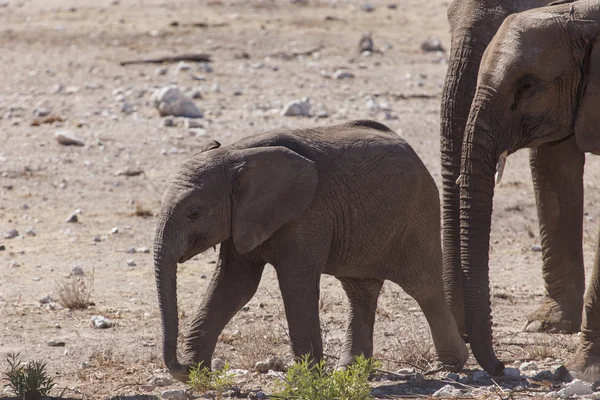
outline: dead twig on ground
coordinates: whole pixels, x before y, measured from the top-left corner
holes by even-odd
[[[136,64],[151,64],[170,63],[183,61],[196,62],[211,62],[211,57],[209,54],[201,53],[190,53],[192,54],[187,54],[171,56],[167,56],[154,58],[149,58],[121,61],[120,64],[122,66]]]

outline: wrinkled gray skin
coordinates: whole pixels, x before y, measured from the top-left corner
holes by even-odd
[[[155,269],[163,332],[163,358],[172,375],[186,381],[189,366],[199,362],[209,367],[218,336],[227,323],[254,296],[266,262],[275,267],[285,307],[293,353],[297,357],[308,353],[318,360],[323,354],[318,310],[320,277],[323,272],[339,278],[349,299],[351,311],[339,366],[348,366],[360,353],[371,358],[373,351],[373,329],[377,299],[384,280],[396,282],[419,303],[428,321],[439,358],[449,368],[459,370],[469,356],[445,300],[442,276],[439,200],[436,185],[424,165],[409,145],[385,126],[371,121],[356,121],[348,124],[308,130],[270,132],[245,139],[230,146],[222,147],[216,142],[184,163],[164,194],[155,242]],[[185,340],[185,358],[181,364],[177,359],[178,315],[176,288],[177,265],[220,243],[221,247],[216,271]]]
[[[503,369],[503,364],[493,360],[491,350],[491,313],[489,300],[479,301],[489,297],[487,263],[478,265],[476,271],[463,268],[471,266],[461,261],[461,251],[467,244],[461,237],[460,187],[455,183],[460,174],[461,156],[466,124],[477,83],[477,75],[483,53],[505,18],[511,14],[548,5],[548,0],[455,0],[449,5],[448,14],[452,38],[451,51],[441,106],[441,153],[443,205],[443,252],[445,288],[451,309],[461,332],[471,343],[474,354],[478,360],[487,359],[487,365],[482,365],[488,372],[496,373]],[[584,158],[573,143],[568,141],[551,146],[541,145],[529,153],[543,250],[543,273],[546,295],[538,309],[527,317],[526,331],[544,331],[558,333],[571,333],[579,330],[583,305],[584,278],[582,243],[583,195],[583,170]],[[480,298],[480,290],[486,291]]]
[[[557,174],[569,176],[576,163],[578,172],[583,168],[584,152],[599,152],[600,144],[600,46],[598,37],[600,17],[600,2],[586,0],[527,11],[507,18],[484,53],[478,77],[478,84],[467,124],[462,153],[460,193],[461,249],[463,268],[470,281],[469,292],[465,297],[468,331],[474,333],[477,342],[472,341],[472,348],[479,363],[490,372],[497,372],[499,363],[492,350],[489,308],[489,281],[487,277],[490,228],[496,164],[504,151],[509,154],[526,147],[552,152],[559,147],[569,146],[577,163],[570,162],[559,155],[554,159]],[[566,365],[572,376],[595,380],[600,379],[600,310],[599,303],[600,287],[597,256],[590,288],[586,294],[580,347],[572,359]],[[572,186],[565,185],[561,195],[580,205],[579,188],[572,194]],[[563,206],[556,197],[549,205],[558,220],[565,218]],[[566,241],[572,233],[567,230],[559,236]]]

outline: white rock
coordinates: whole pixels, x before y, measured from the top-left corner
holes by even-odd
[[[519,369],[522,371],[526,371],[539,370],[539,366],[533,361],[528,361],[530,362],[525,362],[520,365]]]
[[[74,94],[79,92],[80,90],[81,89],[77,86],[70,86],[66,88],[65,88],[64,92],[67,94]]]
[[[50,114],[50,110],[46,108],[40,107],[41,108],[36,108],[34,111],[34,115],[37,117],[45,117],[49,115]]]
[[[169,386],[173,384],[175,382],[170,377],[163,375],[156,375],[148,379],[148,383],[151,385],[161,387]]]
[[[281,116],[310,116],[310,103],[308,98],[304,97],[303,99],[290,101],[284,108],[281,112]]]
[[[161,397],[164,399],[179,400],[186,400],[189,398],[188,393],[184,390],[167,390],[163,392],[162,393]]]
[[[134,259],[130,259],[128,260],[127,261],[127,266],[133,267],[136,266],[135,260]]]
[[[571,382],[565,385],[566,386],[557,393],[558,397],[564,398],[568,398],[574,396],[581,396],[586,395],[593,394],[592,384],[578,379],[576,379]]]
[[[78,209],[69,215],[65,221],[65,222],[69,223],[73,223],[78,222],[78,214],[82,213],[81,212],[81,209]]]
[[[71,132],[67,131],[59,131],[55,133],[55,137],[58,143],[63,145],[67,145],[84,146],[84,141],[81,139],[72,134]]]
[[[5,232],[3,238],[6,239],[12,239],[18,237],[19,235],[18,231],[16,229],[12,229],[10,230]]]
[[[183,61],[180,61],[177,65],[175,70],[177,74],[178,73],[182,71],[186,71],[190,70],[191,67],[190,64]]]
[[[31,236],[36,236],[37,234],[33,227],[30,227],[25,231],[26,235]]]
[[[512,368],[508,367],[504,369],[504,375],[511,378],[515,379],[519,379],[520,377],[520,370],[516,368]]]
[[[333,79],[338,79],[338,80],[354,78],[355,76],[352,72],[347,70],[342,69],[338,69],[340,70],[335,71],[332,76]]]
[[[219,93],[221,91],[220,86],[221,85],[217,82],[214,82],[211,87],[211,91],[215,93]]]
[[[461,390],[456,388],[453,386],[448,384],[444,386],[437,391],[433,394],[433,397],[460,397],[462,394]]]
[[[226,364],[226,362],[220,358],[215,357],[215,358],[212,359],[211,364],[211,369],[214,371],[222,371]]]
[[[428,52],[444,51],[444,49],[442,45],[440,40],[436,38],[428,38],[422,42],[421,47],[422,50]]]
[[[542,249],[541,245],[532,245],[531,250],[531,251],[536,252],[541,252],[542,250]]]
[[[242,369],[232,369],[227,372],[233,376],[242,376],[247,375],[251,372],[250,371]]]
[[[130,103],[126,101],[125,101],[121,103],[120,107],[120,111],[126,114],[128,114],[133,113],[133,112],[135,109],[135,107]]]
[[[150,253],[150,249],[147,247],[139,247],[141,248],[136,248],[135,251],[137,253]]]
[[[91,323],[93,328],[100,329],[104,329],[112,327],[114,324],[114,322],[103,316],[100,316],[96,315],[91,317]]]
[[[190,118],[202,118],[203,116],[202,112],[198,109],[191,99],[186,96],[175,86],[168,86],[156,91],[152,97],[152,101],[155,108],[157,108],[161,116],[166,116],[168,115],[185,117]]]
[[[260,361],[255,364],[255,368],[258,372],[262,373],[266,373],[269,371],[270,367],[270,363],[267,361]]]
[[[209,73],[213,72],[214,70],[211,63],[200,63],[197,69],[202,72]]]
[[[12,267],[17,268],[21,266],[21,264],[20,263],[14,260],[9,263],[9,267]]]
[[[159,67],[155,70],[155,74],[160,76],[161,75],[166,75],[168,71],[168,68],[166,67]]]
[[[366,12],[370,12],[374,11],[374,7],[373,5],[369,3],[366,3],[362,5],[361,9]]]
[[[202,124],[198,121],[194,119],[192,119],[186,118],[184,121],[184,127],[188,129],[193,128],[201,128],[202,126]]]
[[[118,227],[115,227],[111,229],[110,234],[115,234],[119,233],[119,231]]]
[[[46,295],[41,298],[40,298],[39,302],[42,304],[48,304],[53,301],[50,295]]]

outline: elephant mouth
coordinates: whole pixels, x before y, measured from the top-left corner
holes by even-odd
[[[182,256],[179,258],[178,263],[182,264],[199,254],[200,254],[206,251],[210,248],[215,246],[207,245],[203,245],[199,243],[191,249]]]

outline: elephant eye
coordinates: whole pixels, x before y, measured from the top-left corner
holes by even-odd
[[[512,111],[516,110],[517,107],[521,100],[529,98],[533,95],[532,88],[534,88],[536,81],[534,77],[526,75],[519,80],[516,88],[514,101],[511,108]]]
[[[187,218],[190,220],[197,220],[201,215],[200,209],[198,208],[194,208],[188,213]]]

